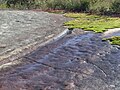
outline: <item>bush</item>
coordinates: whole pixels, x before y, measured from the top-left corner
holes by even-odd
[[[89,11],[90,2],[87,0],[82,0],[81,3],[81,5],[79,9],[81,10],[79,11]]]
[[[0,4],[0,8],[3,9],[7,8],[7,5],[5,4]]]
[[[97,14],[96,13],[98,14],[102,14],[102,15],[111,13],[108,11],[110,11],[110,7],[113,1],[114,0],[91,0],[90,5],[90,12],[93,13]]]
[[[115,0],[112,4],[111,8],[113,13],[120,13],[120,0]]]
[[[45,3],[47,3],[47,7],[50,9],[55,9],[53,10],[58,9],[62,10],[60,9],[67,11],[76,11],[74,12],[78,11],[76,12],[80,11],[84,11],[88,10],[89,6],[89,4],[88,0],[49,0]]]
[[[28,8],[29,10],[30,6],[31,8],[33,4],[34,6],[34,0],[6,0],[6,4],[9,9],[9,7],[14,8],[23,9]]]
[[[65,5],[65,10],[68,11],[79,11],[81,3],[81,2],[82,1],[78,0],[73,1],[75,0],[70,0],[66,2]]]
[[[4,0],[2,1],[6,1],[6,5],[11,8],[26,9],[33,9],[38,8],[44,10],[63,10],[68,11],[81,12],[85,12],[101,14],[119,13],[120,13],[120,0]]]

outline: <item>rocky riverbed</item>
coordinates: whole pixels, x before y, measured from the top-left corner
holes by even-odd
[[[86,32],[79,29],[75,29],[72,34],[68,35],[63,38],[59,40],[38,48],[34,50],[30,53],[23,56],[14,60],[14,61],[10,60],[6,65],[2,65],[0,61],[1,66],[0,67],[0,90],[120,90],[120,47],[115,45],[114,46],[110,45],[108,41],[102,41],[103,36],[102,34],[98,34],[91,32]]]

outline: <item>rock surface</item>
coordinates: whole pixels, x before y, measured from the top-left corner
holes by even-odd
[[[120,90],[120,47],[111,45],[107,42],[103,42],[100,34],[96,34],[89,32],[85,32],[81,31],[81,34],[78,34],[79,31],[76,30],[72,35],[69,35],[58,41],[39,48],[23,57],[17,60],[16,61],[16,62],[20,62],[20,64],[16,66],[12,65],[14,66],[9,65],[4,68],[1,69],[0,76],[0,90]]]
[[[62,16],[63,15],[54,14],[50,14],[46,12],[28,11],[6,11],[8,10],[2,11],[1,9],[0,14],[0,60],[7,58],[13,55],[16,55],[20,53],[25,49],[29,50],[27,51],[26,52],[29,52],[30,49],[34,47],[32,46],[38,46],[35,44],[39,44],[38,45],[43,42],[44,42],[57,35],[61,32],[64,31],[63,23],[68,20],[68,19]],[[25,53],[25,51],[23,52]]]
[[[120,36],[120,28],[116,28],[112,29],[108,29],[105,33],[104,31],[103,36],[105,38],[109,38],[115,36]]]
[[[1,61],[0,62],[0,90],[120,90],[120,47],[118,46],[113,46],[108,43],[109,42],[102,41],[102,36],[101,34],[97,34],[90,32],[85,32],[81,30],[78,29],[74,30],[72,34],[65,37],[59,40],[42,47],[38,47],[37,49],[26,55],[15,60],[11,60],[3,65]],[[3,47],[5,47],[4,42],[2,46]],[[50,17],[46,17],[46,19],[48,18]]]

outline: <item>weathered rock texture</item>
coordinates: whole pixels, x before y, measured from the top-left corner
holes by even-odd
[[[15,62],[19,61],[21,65],[15,66],[9,66],[5,68],[2,69],[0,75],[0,90],[120,90],[120,47],[116,46],[112,46],[107,42],[103,42],[100,34],[96,34],[89,32],[84,33],[84,31],[82,34],[78,35],[78,31],[76,31],[77,33],[76,35],[75,33],[64,38],[63,39],[48,45],[41,47],[20,59]]]
[[[112,29],[108,29],[105,33],[104,31],[103,36],[105,38],[109,38],[115,36],[120,36],[120,28],[116,28]]]
[[[7,58],[11,56],[19,54],[18,56],[20,56],[19,52],[20,54],[24,49],[29,50],[27,51],[28,53],[30,49],[34,47],[32,46],[38,46],[35,44],[39,44],[38,45],[43,42],[44,42],[57,35],[65,29],[63,26],[63,23],[68,20],[67,19],[61,15],[55,14],[50,14],[46,12],[42,12],[28,11],[2,11],[1,9],[0,14],[0,60]],[[25,51],[24,52],[25,54]]]
[[[120,47],[118,46],[113,46],[111,45],[107,42],[102,41],[102,36],[101,34],[97,34],[90,32],[85,32],[81,30],[75,30],[72,34],[65,37],[58,41],[56,41],[52,43],[42,47],[39,47],[35,50],[30,53],[25,55],[22,57],[15,59],[13,59],[9,58],[8,62],[3,61],[5,60],[0,61],[0,90],[120,90]],[[61,26],[61,21],[62,23],[65,19],[60,15],[50,14],[42,12],[37,12],[39,13],[26,11],[27,12],[17,11],[10,11],[6,12],[6,11],[0,13],[1,20],[1,28],[0,43],[2,43],[1,48],[1,52],[5,51],[9,48],[11,49],[15,47],[15,48],[26,45],[35,41],[41,41],[41,37],[45,37],[51,35],[52,31],[58,30],[57,31],[61,32],[62,28],[58,29],[57,28]]]

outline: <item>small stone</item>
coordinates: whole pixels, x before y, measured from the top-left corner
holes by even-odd
[[[110,85],[110,87],[115,88],[115,85]]]
[[[6,48],[8,46],[5,44],[0,44],[0,48]]]
[[[118,67],[120,67],[120,64],[118,64]]]
[[[84,64],[82,63],[87,63],[87,62],[83,60],[79,63]]]
[[[66,85],[65,90],[74,90],[75,86],[74,82],[70,82]]]

